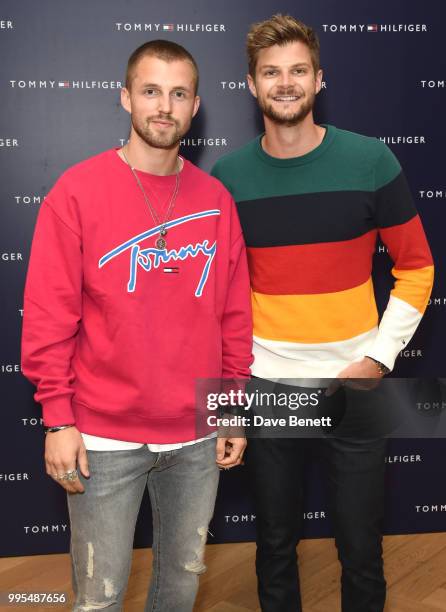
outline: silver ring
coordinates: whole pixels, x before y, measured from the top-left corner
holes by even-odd
[[[73,481],[77,479],[78,478],[78,474],[77,469],[75,469],[64,473],[60,475],[58,474],[56,475],[56,479],[60,480]]]

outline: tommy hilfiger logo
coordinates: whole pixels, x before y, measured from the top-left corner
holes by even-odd
[[[387,464],[404,463],[414,463],[422,461],[422,456],[419,454],[409,454],[411,455],[387,456],[385,457],[385,461]]]
[[[68,526],[67,524],[48,524],[44,525],[37,525],[23,526],[26,535],[35,534],[63,533],[67,532]]]
[[[14,138],[4,138],[0,137],[0,147],[18,147],[19,143],[18,139]]]
[[[36,204],[40,204],[44,201],[46,196],[34,195],[15,195],[17,196],[13,196],[13,198],[17,204],[24,204],[28,205]]]
[[[196,148],[209,147],[227,147],[230,140],[226,137],[202,137],[188,137],[180,139],[180,145],[183,147],[192,147]],[[120,138],[118,140],[121,147],[125,145],[128,141],[128,138]]]
[[[220,81],[221,88],[225,90],[247,90],[248,88],[247,82],[244,80],[240,80],[236,81]],[[321,85],[321,89],[323,90],[327,89],[327,81],[322,81]]]
[[[77,80],[10,80],[9,83],[11,88],[26,89],[50,89],[54,90],[61,89],[122,89],[122,82],[118,81],[109,81],[95,80],[91,81]]]
[[[420,199],[446,199],[446,190],[442,189],[422,189],[424,190],[419,190],[419,193]]]
[[[130,274],[127,286],[127,292],[134,292],[136,288],[138,267],[148,272],[170,262],[183,261],[189,258],[195,258],[201,254],[205,256],[206,260],[202,273],[195,291],[195,297],[201,297],[204,289],[217,248],[216,241],[210,246],[208,240],[194,244],[189,244],[178,249],[156,248],[141,248],[140,243],[148,238],[156,236],[160,232],[161,226],[157,226],[130,239],[105,254],[98,262],[98,267],[101,268],[110,261],[125,251],[130,250]],[[208,217],[220,215],[220,209],[204,211],[175,219],[166,223],[164,227],[168,230],[182,224]]]
[[[426,144],[426,136],[380,136],[378,139],[387,144]]]
[[[23,254],[18,252],[5,252],[0,254],[0,258],[2,261],[11,262],[18,262],[18,261],[22,262],[23,260]]]
[[[427,32],[428,25],[424,24],[383,24],[372,23],[368,24],[322,24],[323,31],[331,33],[395,33],[408,32],[412,33],[423,32]]]
[[[21,372],[21,368],[20,364],[6,364],[2,363],[1,365],[0,363],[0,373],[3,374],[12,374],[19,373]]]
[[[27,473],[0,473],[0,483],[3,482],[29,481],[29,474]]]
[[[226,24],[196,23],[130,23],[116,22],[115,25],[117,31],[132,32],[192,32],[190,33],[201,32],[209,33],[216,32],[226,32]]]
[[[425,505],[421,506],[419,505],[415,505],[416,512],[419,513],[431,513],[446,512],[446,504],[443,504],[439,503],[441,504]]]
[[[443,78],[442,80],[421,80],[420,83],[422,88],[428,88],[432,89],[435,88],[444,89],[446,86],[446,82]]]
[[[419,358],[423,356],[422,354],[422,350],[420,349],[407,349],[400,351],[399,355],[402,357],[407,358]]]

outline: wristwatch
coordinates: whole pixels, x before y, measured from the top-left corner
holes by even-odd
[[[389,373],[390,371],[390,369],[381,362],[377,360],[372,357],[367,355],[366,357],[367,357],[373,361],[377,366],[379,373],[383,376]]]
[[[74,424],[66,424],[68,425],[53,426],[45,427],[44,429],[45,435],[49,433],[51,433],[63,430],[74,426]]]

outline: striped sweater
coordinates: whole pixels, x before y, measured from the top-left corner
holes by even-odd
[[[405,178],[397,159],[381,141],[325,125],[327,129],[322,143],[307,154],[294,158],[280,159],[269,156],[261,147],[261,136],[218,161],[211,172],[231,191],[236,202],[247,246],[251,280],[254,323],[254,375],[266,378],[335,377],[346,365],[369,355],[392,369],[397,355],[408,344],[422,317],[430,295],[433,279],[433,262],[428,244]],[[394,264],[392,271],[395,282],[385,311],[379,323],[371,275],[373,255],[378,235],[387,247]]]

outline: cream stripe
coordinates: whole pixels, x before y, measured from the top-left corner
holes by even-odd
[[[388,304],[380,322],[379,331],[374,342],[373,346],[368,354],[384,364],[391,369],[393,369],[395,360],[401,350],[405,349],[410,341],[422,317],[418,309],[398,297],[391,295]]]
[[[348,340],[322,343],[298,343],[269,340],[254,336],[253,352],[255,359],[252,368],[253,375],[265,378],[277,377],[282,378],[310,378],[319,377],[326,378],[335,377],[347,364],[360,359],[374,346],[378,331],[376,327],[371,330]]]

